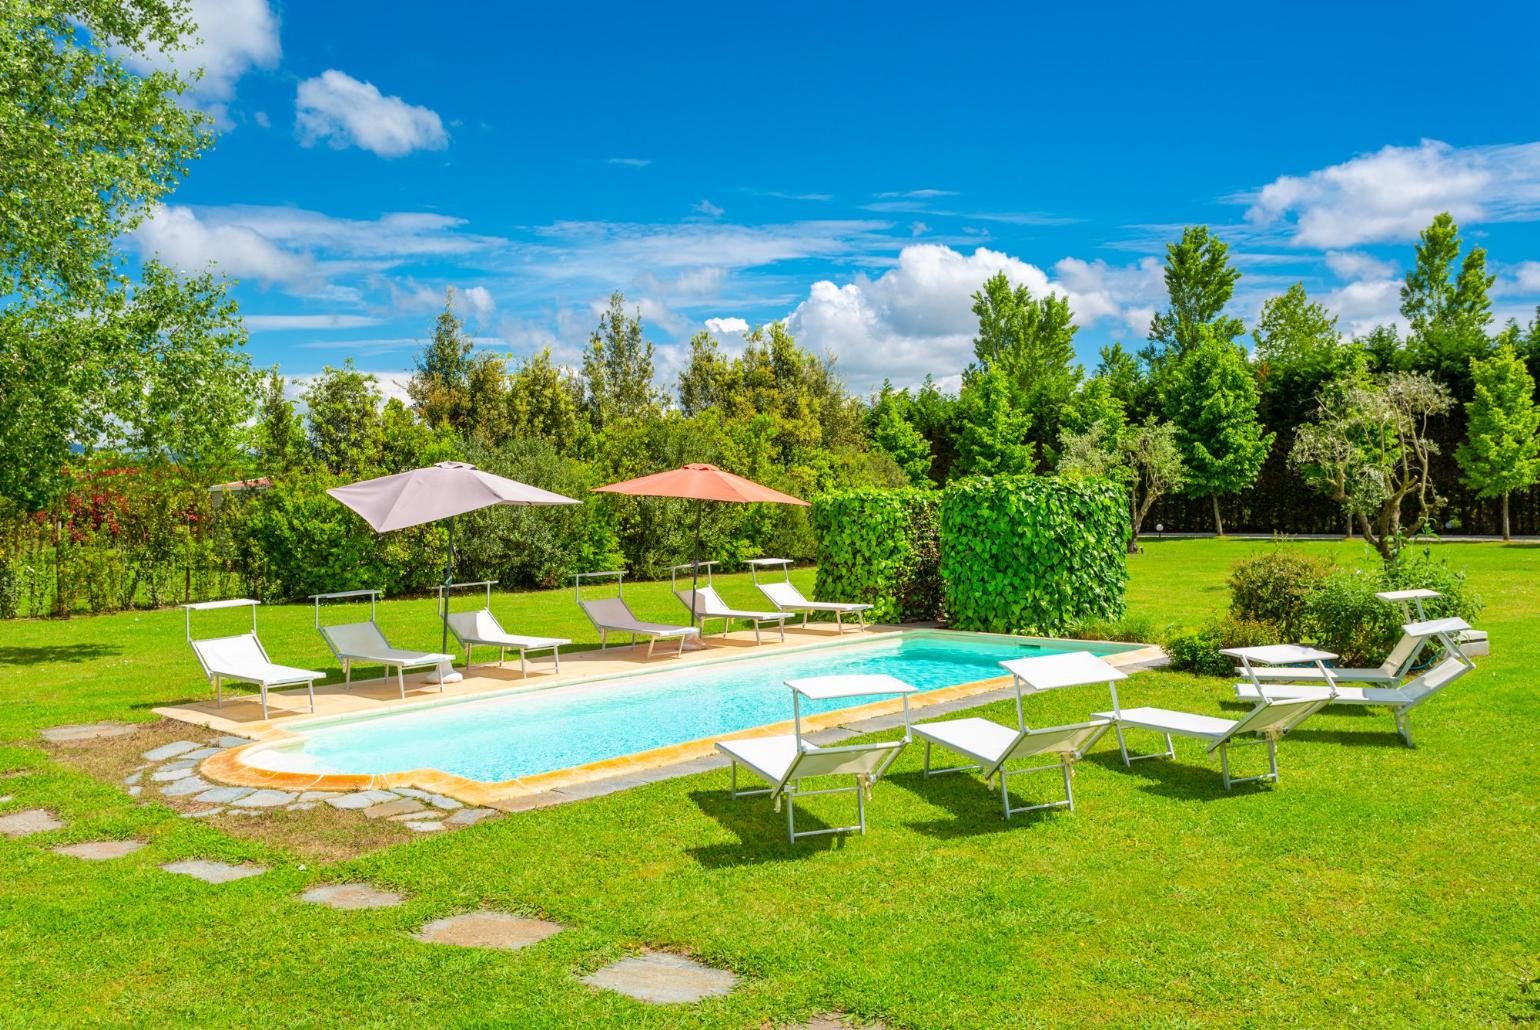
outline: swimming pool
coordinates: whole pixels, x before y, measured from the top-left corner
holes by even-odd
[[[498,782],[577,766],[788,720],[791,716],[790,694],[783,681],[796,677],[886,672],[924,691],[1003,676],[998,661],[1084,649],[1106,656],[1138,646],[912,630],[901,634],[722,661],[704,665],[517,692],[386,715],[308,725],[300,742],[263,750],[251,759],[262,769],[323,774],[378,774],[428,768],[483,782]],[[803,702],[805,715],[882,699]]]

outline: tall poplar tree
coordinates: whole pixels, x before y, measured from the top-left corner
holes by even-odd
[[[1463,471],[1463,481],[1483,498],[1501,497],[1501,519],[1503,540],[1511,539],[1509,494],[1540,483],[1540,410],[1534,402],[1535,382],[1511,345],[1505,344],[1490,358],[1471,361],[1474,397],[1465,406],[1468,422],[1468,439],[1457,448],[1456,457]]]

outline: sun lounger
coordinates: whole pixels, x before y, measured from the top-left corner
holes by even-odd
[[[1403,627],[1403,635],[1381,665],[1373,668],[1331,668],[1329,674],[1331,679],[1338,682],[1390,685],[1398,683],[1410,673],[1430,640],[1438,635],[1436,629],[1430,629],[1443,619],[1427,622],[1411,623]],[[1326,683],[1327,673],[1316,666],[1287,666],[1257,667],[1245,663],[1236,669],[1237,674],[1264,683]]]
[[[700,633],[696,627],[649,622],[638,619],[623,599],[623,570],[574,574],[575,598],[580,608],[600,634],[601,649],[607,647],[607,637],[610,632],[631,634],[634,645],[637,637],[648,637],[647,656],[651,658],[656,642],[661,639],[677,639],[679,643],[676,655],[682,655],[687,642],[692,638],[698,641]],[[583,579],[614,578],[616,582],[616,596],[585,601],[581,593]]]
[[[1234,784],[1257,781],[1278,782],[1277,741],[1301,722],[1327,703],[1327,699],[1263,699],[1240,720],[1232,720],[1155,707],[1144,707],[1095,713],[1093,718],[1114,720],[1121,755],[1127,768],[1134,761],[1153,758],[1175,758],[1172,736],[1183,736],[1204,742],[1206,753],[1219,752],[1225,789],[1229,790]],[[1229,749],[1263,743],[1267,746],[1270,772],[1261,775],[1232,779],[1229,768]],[[1124,730],[1132,728],[1149,730],[1165,736],[1166,750],[1160,753],[1130,756],[1125,743]],[[1253,734],[1255,739],[1240,739]]]
[[[842,617],[854,614],[861,628],[865,627],[864,614],[874,606],[865,603],[814,601],[807,599],[789,579],[789,559],[760,558],[748,560],[756,587],[780,611],[791,613],[801,612],[804,617],[802,626],[807,627],[811,613],[831,613],[835,616],[837,632],[843,632]],[[757,577],[758,569],[780,566],[785,574],[784,582],[758,582]]]
[[[1307,684],[1240,683],[1235,686],[1236,697],[1243,700],[1288,699],[1319,700],[1322,704],[1377,705],[1392,709],[1397,731],[1408,746],[1414,746],[1409,720],[1411,711],[1448,685],[1474,669],[1474,664],[1466,653],[1453,644],[1458,635],[1469,628],[1463,620],[1451,618],[1408,624],[1403,630],[1409,634],[1415,632],[1440,637],[1445,646],[1445,657],[1435,666],[1398,685],[1382,687],[1339,687],[1335,689]]]
[[[404,674],[406,670],[433,667],[438,668],[440,692],[452,666],[452,656],[444,653],[421,652],[392,647],[373,621],[320,627],[320,631],[332,651],[342,665],[346,683],[351,683],[351,670],[356,665],[380,665],[388,672],[393,669],[396,673],[401,697],[405,699]]]
[[[552,654],[556,672],[560,672],[559,647],[571,644],[569,639],[514,635],[506,632],[489,609],[452,613],[447,616],[450,629],[466,652],[466,668],[470,669],[472,647],[477,646],[496,647],[500,651],[498,665],[502,665],[508,649],[517,649],[522,674],[527,676],[527,657],[529,653],[549,650]]]
[[[951,721],[916,725],[913,730],[915,736],[925,741],[924,775],[929,776],[958,771],[979,771],[988,784],[998,776],[1004,815],[1008,821],[1013,814],[1042,809],[1065,807],[1073,811],[1072,767],[1112,724],[1107,720],[1035,729],[1012,729],[982,718],[965,718]],[[1065,800],[1014,807],[1010,803],[1008,777],[1046,771],[1061,770],[1066,796]],[[931,769],[931,749],[935,744],[969,758],[972,764],[940,769]],[[1053,755],[1052,763],[1023,769],[1005,769],[1006,762],[1033,758]]]
[[[865,833],[865,804],[873,784],[880,779],[910,740],[907,696],[916,689],[888,675],[853,675],[810,678],[786,681],[793,694],[794,733],[765,737],[717,741],[716,747],[731,759],[731,797],[770,795],[778,812],[785,804],[788,838],[791,843],[804,837],[850,832]],[[800,699],[819,700],[890,695],[902,695],[905,733],[901,740],[860,744],[821,747],[804,740],[800,724]],[[858,821],[852,825],[802,831],[795,830],[794,807],[797,798],[844,793],[856,794]],[[805,779],[851,776],[856,780],[854,786],[802,789]],[[740,766],[770,785],[765,789],[738,790],[738,770]]]
[[[1375,595],[1377,599],[1401,606],[1406,623],[1430,621],[1423,605],[1423,601],[1439,599],[1443,596],[1440,592],[1426,588],[1380,592]],[[1454,642],[1467,657],[1479,657],[1489,655],[1489,639],[1486,631],[1468,628],[1453,636]]]
[[[258,686],[263,718],[268,718],[267,696],[269,688],[296,686],[303,684],[308,688],[310,711],[314,711],[314,682],[325,677],[323,672],[301,669],[272,663],[256,632],[256,606],[260,603],[249,598],[184,605],[188,641],[216,692],[216,704],[222,706],[222,686],[225,681],[250,683]],[[197,640],[192,638],[190,628],[191,612],[248,606],[252,608],[252,632],[245,634]]]
[[[785,621],[790,617],[790,613],[732,609],[712,587],[708,585],[694,589],[682,589],[674,591],[675,596],[686,608],[691,610],[704,633],[707,619],[723,619],[723,633],[730,631],[732,620],[738,619],[750,622],[753,627],[757,644],[761,643],[761,630],[763,626],[770,625],[778,629],[781,641],[785,640]]]

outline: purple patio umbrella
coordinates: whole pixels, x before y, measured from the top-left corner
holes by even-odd
[[[455,516],[495,505],[558,505],[579,504],[583,502],[480,470],[464,462],[441,462],[432,466],[330,489],[326,492],[359,515],[379,534],[448,518],[449,538],[444,584],[447,589],[452,582]],[[448,623],[447,603],[442,606],[443,624],[441,650],[447,649]]]

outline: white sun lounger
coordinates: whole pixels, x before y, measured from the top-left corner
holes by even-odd
[[[184,604],[187,639],[216,692],[216,704],[222,706],[222,685],[225,681],[250,683],[258,686],[263,718],[268,718],[267,696],[269,688],[307,685],[310,710],[314,711],[314,681],[324,678],[326,673],[275,664],[270,659],[256,632],[256,607],[259,603],[251,598]],[[245,634],[196,640],[191,637],[191,612],[251,606],[252,632]]]
[[[1405,619],[1408,623],[1429,621],[1422,601],[1439,599],[1443,596],[1440,592],[1426,588],[1381,592],[1375,595],[1379,600],[1400,605]],[[1469,658],[1489,655],[1489,641],[1487,631],[1467,628],[1454,636],[1454,641]]]
[[[1454,645],[1457,635],[1469,628],[1463,620],[1452,618],[1409,624],[1403,630],[1408,633],[1427,631],[1428,636],[1440,637],[1446,648],[1446,657],[1433,667],[1398,685],[1383,687],[1339,687],[1335,689],[1307,684],[1240,683],[1235,686],[1236,697],[1243,700],[1271,699],[1294,699],[1319,700],[1322,704],[1379,705],[1392,709],[1397,731],[1408,746],[1414,746],[1409,720],[1411,711],[1425,702],[1437,692],[1474,669],[1474,663],[1464,651]]]
[[[730,630],[732,621],[738,619],[750,622],[753,627],[757,644],[762,643],[761,628],[768,625],[778,629],[781,642],[785,640],[785,622],[790,617],[790,613],[743,610],[729,607],[712,586],[708,585],[692,589],[687,588],[673,591],[676,597],[687,609],[692,611],[703,632],[707,619],[722,619],[724,635]]]
[[[1074,765],[1113,723],[1104,719],[1076,724],[1033,729],[1026,725],[1023,714],[1022,696],[1065,687],[1102,683],[1112,686],[1127,675],[1098,657],[1084,651],[1003,661],[998,664],[1011,673],[1016,693],[1017,725],[1014,729],[977,717],[916,725],[912,733],[925,741],[924,776],[978,770],[988,783],[998,776],[1005,819],[1022,812],[1061,807],[1074,811],[1072,778]],[[1008,777],[1060,769],[1066,794],[1065,800],[1012,808],[1010,802]],[[931,768],[931,751],[934,744],[968,757],[972,764],[939,769]],[[1006,762],[1054,755],[1055,762],[1023,769],[1006,769]]]
[[[750,566],[755,585],[778,610],[789,613],[802,613],[804,617],[802,626],[807,627],[811,613],[831,613],[835,616],[837,632],[843,632],[843,616],[855,614],[861,629],[865,627],[864,615],[874,606],[866,603],[815,601],[807,599],[789,579],[790,559],[768,558],[756,558],[745,562]],[[785,581],[761,583],[757,579],[758,569],[780,566],[785,574]]]
[[[1339,682],[1391,685],[1399,683],[1410,673],[1429,641],[1439,634],[1435,627],[1443,620],[1426,621],[1403,625],[1403,635],[1381,665],[1373,668],[1332,668],[1329,673],[1332,680]],[[1316,666],[1283,666],[1257,667],[1245,662],[1235,670],[1237,674],[1262,683],[1325,683],[1326,674]]]
[[[717,741],[716,748],[731,758],[731,797],[770,795],[778,812],[785,806],[789,842],[805,837],[850,832],[865,833],[865,802],[874,783],[880,779],[910,740],[907,696],[917,689],[889,675],[845,675],[788,680],[786,685],[792,690],[794,733],[766,737]],[[902,740],[822,747],[803,740],[800,724],[800,699],[818,700],[889,695],[902,695],[905,733]],[[805,831],[795,830],[794,807],[797,798],[842,793],[856,794],[858,821],[852,825]],[[853,775],[854,786],[802,789],[803,779]],[[737,782],[740,766],[770,785],[766,788],[739,791]]]
[[[1183,736],[1204,742],[1206,753],[1219,752],[1225,789],[1229,790],[1234,784],[1257,781],[1277,782],[1279,777],[1276,750],[1277,740],[1327,703],[1327,699],[1263,699],[1240,720],[1232,720],[1155,707],[1144,707],[1097,713],[1092,717],[1114,720],[1121,754],[1126,768],[1134,761],[1152,758],[1175,758],[1172,736]],[[1264,743],[1268,747],[1269,773],[1232,779],[1229,769],[1229,749]],[[1132,728],[1145,729],[1164,735],[1167,749],[1161,753],[1131,756],[1127,750],[1122,731]],[[1255,735],[1255,739],[1241,740],[1244,735]]]
[[[522,674],[527,676],[527,657],[529,653],[549,650],[553,656],[556,672],[560,672],[559,646],[570,645],[570,639],[524,636],[507,633],[489,609],[482,610],[448,614],[450,630],[465,649],[467,670],[471,665],[471,651],[474,646],[496,647],[500,651],[498,665],[502,665],[508,649],[517,649]]]

